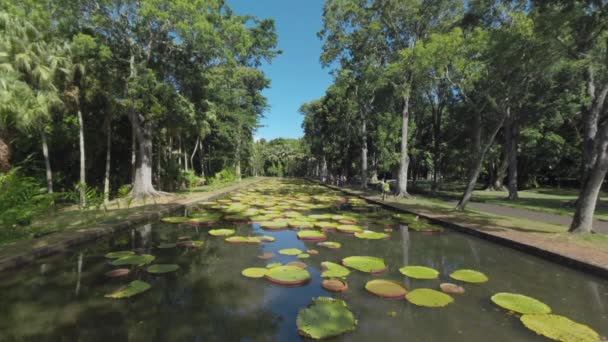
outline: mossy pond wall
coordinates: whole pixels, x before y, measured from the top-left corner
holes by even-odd
[[[522,294],[536,299],[550,307],[551,312],[590,327],[601,336],[608,336],[608,281],[504,247],[391,212],[310,183],[269,181],[238,192],[212,203],[204,203],[187,214],[193,218],[168,220],[176,223],[154,223],[77,249],[67,254],[39,260],[25,268],[0,274],[0,341],[298,341],[307,333],[336,332],[345,323],[344,334],[334,338],[339,341],[548,341],[525,327],[517,313],[500,308],[490,298],[500,292]],[[356,320],[335,322],[322,316],[323,311],[307,310],[298,321],[298,314],[320,296],[342,299]],[[342,260],[354,256],[368,256],[382,259],[346,259],[348,275],[331,263],[329,275],[341,278],[334,292],[323,288],[322,261],[342,265]],[[456,271],[464,269],[479,271],[488,279],[484,282],[471,283],[449,277]],[[427,303],[427,292],[415,289],[430,289],[440,292],[442,288],[448,292],[459,288],[465,292],[429,300],[438,307],[423,307],[411,303]],[[122,251],[154,256],[131,260],[105,257],[108,253]],[[319,313],[322,326],[304,327],[303,319]],[[269,273],[259,269],[242,274],[247,268],[283,267],[289,266]],[[142,282],[151,286],[129,298],[112,298],[139,291]],[[465,274],[477,281],[485,279],[478,274]],[[438,276],[431,270],[404,266],[424,266],[438,271]],[[292,269],[306,266],[306,275]],[[297,234],[308,229],[321,234]],[[134,282],[127,292],[117,291]],[[389,281],[368,283],[371,279]],[[456,286],[439,286],[450,282]],[[409,301],[403,297],[412,293]]]

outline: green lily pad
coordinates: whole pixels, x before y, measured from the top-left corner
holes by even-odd
[[[297,257],[298,258],[302,259],[309,258],[310,256],[310,254],[306,253],[300,253],[302,254],[298,254]]]
[[[273,242],[277,239],[275,237],[264,235],[265,236],[261,236],[257,238],[259,239],[263,242]]]
[[[149,273],[156,274],[161,274],[173,272],[174,272],[180,269],[179,265],[173,264],[157,264],[155,265],[151,265],[145,270]]]
[[[343,278],[347,277],[350,273],[349,269],[339,264],[331,262],[322,262],[321,264],[323,271],[320,275],[324,278]]]
[[[296,248],[288,248],[290,249],[285,249],[279,250],[279,254],[295,256],[303,253],[302,251]]]
[[[325,230],[336,230],[338,226],[339,225],[335,223],[322,221],[323,222],[316,222],[314,223],[314,227],[321,228]]]
[[[483,283],[489,281],[486,275],[478,271],[467,269],[462,269],[454,272],[450,274],[451,278],[465,282],[472,283]]]
[[[318,220],[331,219],[333,215],[331,214],[314,214],[307,216],[307,217],[313,220]]]
[[[571,320],[568,318],[563,316],[551,314],[526,314],[520,317],[520,321],[529,329],[552,340],[564,342],[599,342],[601,338],[598,333],[588,326]]]
[[[387,267],[383,259],[375,257],[367,256],[353,256],[342,259],[342,264],[346,266],[362,272],[373,273],[379,273],[385,271]]]
[[[289,224],[289,227],[303,229],[309,229],[314,227],[314,224],[310,222],[306,221],[292,220],[290,220],[288,224]]]
[[[242,271],[241,274],[246,277],[251,278],[263,278],[266,274],[268,270],[264,268],[253,267],[251,268],[247,268]]]
[[[407,289],[402,285],[394,281],[382,279],[376,279],[366,282],[365,289],[371,293],[384,298],[403,298],[407,293]]]
[[[336,228],[338,232],[350,234],[354,234],[359,232],[363,232],[365,230],[361,227],[356,225],[340,225]]]
[[[143,281],[135,280],[130,283],[125,287],[119,289],[112,293],[105,295],[106,298],[120,299],[125,298],[129,298],[146,291],[150,289],[151,285]]]
[[[259,222],[260,226],[264,229],[271,230],[278,230],[288,228],[288,226],[289,226],[287,221],[267,221],[263,222]]]
[[[279,262],[274,262],[276,263],[271,263],[266,265],[266,269],[270,269],[281,266],[283,264]]]
[[[176,243],[162,243],[158,245],[157,248],[162,249],[167,249],[174,248],[176,247]]]
[[[213,236],[229,236],[234,234],[235,232],[235,230],[231,229],[212,229],[214,230],[209,230],[209,234]]]
[[[299,267],[293,266],[281,266],[269,269],[265,276],[269,281],[277,284],[286,285],[300,285],[305,283],[309,281],[311,277],[310,273],[305,269]]]
[[[326,297],[318,297],[313,299],[312,305],[299,311],[296,322],[299,333],[303,336],[315,339],[323,339],[338,336],[348,332],[354,331],[358,322],[343,300]]]
[[[181,216],[183,217],[165,217],[161,219],[162,222],[167,223],[185,223],[190,221],[190,218]]]
[[[111,259],[116,259],[131,256],[135,255],[136,254],[132,251],[118,251],[114,252],[111,252],[106,254],[105,257]]]
[[[370,231],[365,231],[361,232],[357,232],[355,233],[355,237],[362,239],[369,239],[373,240],[382,239],[386,239],[390,237],[390,235],[385,233],[376,232]]]
[[[233,236],[232,236],[225,239],[226,242],[235,243],[259,243],[263,242],[259,239],[260,238],[254,237]]]
[[[497,293],[491,297],[492,302],[501,307],[507,310],[523,314],[547,314],[551,312],[551,308],[549,306],[538,300],[524,295],[511,293]]]
[[[321,232],[317,231],[301,231],[297,233],[298,238],[302,240],[311,241],[319,241],[324,240],[327,238],[325,234]]]
[[[400,273],[407,276],[411,278],[420,279],[435,279],[439,276],[439,272],[432,268],[421,266],[407,266],[399,269]]]
[[[423,288],[419,288],[421,289],[416,289],[408,293],[405,297],[409,302],[415,305],[427,307],[442,307],[446,306],[454,301],[452,297],[442,292],[431,289]]]
[[[155,256],[146,254],[142,255],[135,255],[123,257],[115,260],[111,263],[115,266],[131,265],[138,266],[142,266],[150,263],[155,260]]]
[[[204,225],[208,225],[216,223],[221,219],[221,214],[207,214],[209,215],[192,217],[188,220],[188,223],[193,224]]]
[[[319,246],[320,246],[332,249],[337,249],[341,248],[341,243],[337,242],[325,241],[324,242],[320,242],[316,244]]]

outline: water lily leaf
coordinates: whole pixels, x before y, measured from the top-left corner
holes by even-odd
[[[254,237],[232,236],[227,238],[226,237],[225,241],[231,243],[259,243],[263,242],[259,239],[260,238]]]
[[[167,273],[174,272],[180,269],[179,265],[173,264],[157,264],[155,265],[151,265],[145,270],[149,273],[156,274],[162,274]]]
[[[315,222],[314,225],[315,227],[324,229],[325,230],[336,230],[338,225],[339,224],[337,224],[330,222],[326,222],[322,221],[324,222]]]
[[[264,268],[261,268],[253,267],[251,268],[247,268],[242,271],[241,274],[246,277],[251,278],[263,278],[266,274],[268,270]]]
[[[263,259],[264,260],[273,258],[275,255],[272,253],[270,253],[268,252],[258,256],[259,259]]]
[[[312,305],[299,311],[296,322],[299,333],[303,336],[315,339],[323,339],[338,336],[355,330],[357,323],[353,313],[349,309],[345,302],[341,300],[327,297],[318,297],[313,299]]]
[[[524,314],[520,319],[523,324],[529,329],[552,340],[564,342],[600,342],[600,337],[598,333],[588,326],[571,320],[568,318],[563,316],[551,314]]]
[[[538,300],[524,295],[511,293],[497,293],[491,297],[492,302],[501,307],[511,311],[523,314],[547,314],[551,312],[551,308],[549,306]]]
[[[162,249],[167,249],[174,248],[176,247],[176,243],[162,243],[158,245],[157,248]]]
[[[343,280],[339,279],[324,279],[322,282],[322,287],[327,290],[333,292],[342,292],[347,291],[348,287],[347,283]]]
[[[105,295],[106,298],[120,299],[125,298],[129,298],[146,291],[150,289],[151,285],[143,281],[135,280],[130,283],[125,287],[119,289],[112,293]]]
[[[295,256],[303,253],[300,249],[294,248],[288,248],[290,249],[285,249],[279,250],[279,254]]]
[[[136,255],[123,257],[115,260],[111,263],[115,266],[133,265],[138,266],[142,266],[150,263],[155,260],[155,256],[146,254],[142,255]]]
[[[346,266],[362,272],[373,273],[379,273],[385,271],[387,267],[383,259],[375,257],[367,256],[353,256],[342,259],[342,264]]]
[[[411,278],[420,279],[433,279],[438,278],[439,272],[432,268],[421,266],[407,266],[399,269],[400,273],[407,276]]]
[[[186,217],[165,217],[161,219],[162,222],[167,223],[185,223],[190,221],[190,218]]]
[[[283,264],[279,262],[274,262],[276,263],[271,263],[266,265],[266,268],[269,269],[281,266]]]
[[[309,266],[306,263],[298,261],[295,261],[287,263],[287,266],[294,266],[306,269]]]
[[[128,275],[130,273],[130,269],[122,268],[118,269],[115,269],[105,273],[106,276],[109,277],[120,277]]]
[[[290,220],[288,224],[291,228],[305,229],[309,229],[314,227],[313,223],[306,221],[294,220]]]
[[[321,232],[317,231],[301,231],[297,233],[298,238],[302,240],[309,241],[321,241],[326,239],[327,238],[325,234]]]
[[[288,223],[289,222],[280,220],[278,221],[269,221],[259,222],[260,226],[264,229],[271,230],[278,230],[288,228]]]
[[[269,269],[265,276],[269,281],[277,284],[286,285],[300,285],[305,283],[309,281],[311,277],[310,273],[306,270],[299,267],[291,266],[281,266]]]
[[[298,254],[297,257],[298,258],[302,259],[309,258],[310,256],[309,254],[305,253],[300,253],[302,254]]]
[[[349,269],[339,264],[331,262],[322,262],[321,264],[323,271],[321,275],[324,278],[343,278],[347,277],[350,273]]]
[[[423,288],[419,288],[421,289],[416,289],[408,293],[405,297],[409,302],[415,305],[427,307],[442,307],[446,306],[454,301],[452,297],[442,292],[431,289]]]
[[[337,242],[323,241],[325,242],[320,242],[316,244],[319,246],[320,246],[332,249],[337,249],[341,248],[341,243]]]
[[[316,250],[314,249],[311,249],[307,250],[307,253],[311,255],[317,255],[320,253]]]
[[[375,232],[366,230],[366,231],[361,232],[357,232],[355,233],[355,237],[362,239],[368,239],[375,240],[382,239],[386,239],[390,237],[391,236],[385,233]]]
[[[462,287],[455,284],[449,283],[444,283],[440,284],[440,286],[441,290],[445,293],[450,294],[464,294],[466,290]]]
[[[213,236],[229,236],[235,234],[235,230],[231,229],[212,229],[214,230],[209,230],[209,234]]]
[[[236,222],[244,222],[249,221],[249,217],[241,213],[237,214],[231,214],[224,217],[225,220]]]
[[[277,239],[275,237],[264,235],[265,236],[261,236],[257,238],[259,239],[263,242],[273,242]]]
[[[354,234],[358,232],[362,232],[365,230],[361,227],[356,225],[340,225],[336,228],[338,232],[349,234]]]
[[[192,224],[203,225],[208,225],[217,223],[221,218],[221,214],[207,214],[209,215],[192,217],[188,220],[188,223]]]
[[[465,282],[472,283],[483,283],[489,281],[486,275],[478,271],[467,269],[461,269],[463,270],[458,270],[450,274],[451,278]]]
[[[402,285],[394,281],[382,279],[373,279],[375,280],[368,281],[365,286],[365,289],[371,293],[384,298],[403,298],[407,293],[407,289]]]
[[[315,220],[320,220],[331,219],[333,215],[331,214],[312,214],[314,215],[310,215],[306,216],[310,219]]]
[[[105,257],[111,259],[116,259],[134,255],[136,254],[132,251],[117,251],[115,252],[111,252],[106,254]]]

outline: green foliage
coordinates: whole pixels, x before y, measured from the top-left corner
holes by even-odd
[[[301,335],[314,339],[323,339],[341,335],[355,330],[357,323],[353,313],[349,310],[347,305],[343,300],[326,297],[318,297],[313,299],[312,305],[299,311],[296,321],[297,327]]]
[[[237,177],[233,169],[223,169],[212,177],[207,180],[210,185],[226,183],[231,182],[237,179]]]

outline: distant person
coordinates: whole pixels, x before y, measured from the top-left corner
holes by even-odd
[[[382,196],[382,200],[384,201],[386,197],[387,193],[391,192],[390,191],[390,185],[384,178],[381,182]]]

